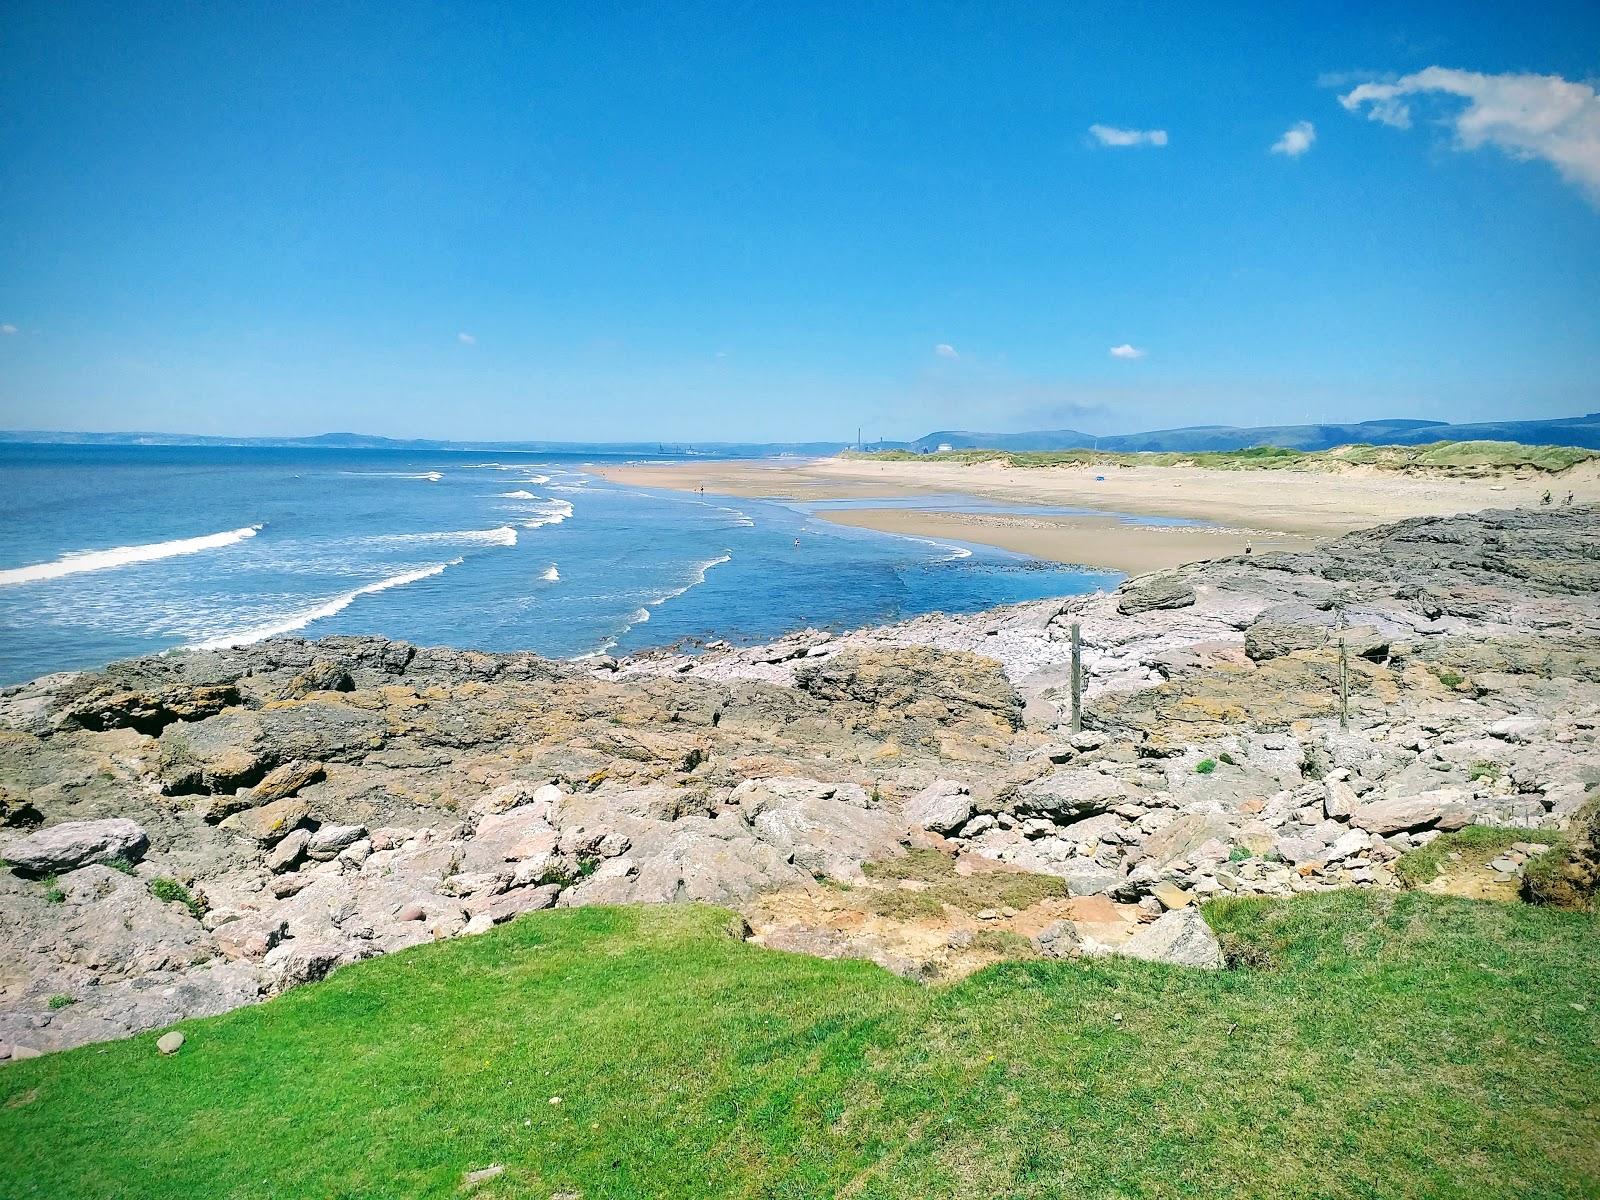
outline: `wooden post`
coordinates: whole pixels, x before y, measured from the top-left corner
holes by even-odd
[[[1071,726],[1073,734],[1082,730],[1082,679],[1080,625],[1074,622],[1071,626]]]
[[[1346,637],[1342,630],[1339,639],[1339,680],[1340,726],[1341,731],[1348,731],[1349,727],[1348,705],[1349,697],[1349,676]]]

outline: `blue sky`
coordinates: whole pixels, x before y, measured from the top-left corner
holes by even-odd
[[[1444,4],[1328,6],[1073,4],[628,5],[13,4],[0,53],[0,427],[292,434],[349,429],[403,436],[674,439],[908,437],[938,428],[1122,431],[1176,425],[1409,416],[1460,420],[1571,415],[1600,408],[1600,6]]]

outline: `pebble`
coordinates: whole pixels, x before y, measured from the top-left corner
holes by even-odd
[[[163,1055],[169,1056],[175,1054],[184,1044],[186,1039],[184,1033],[175,1029],[162,1035],[157,1042],[157,1049]]]

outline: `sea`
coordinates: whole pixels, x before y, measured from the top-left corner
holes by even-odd
[[[89,446],[0,444],[0,685],[182,647],[226,647],[283,635],[379,634],[412,642],[572,658],[673,644],[692,648],[712,639],[751,644],[809,626],[839,631],[934,611],[969,612],[1000,604],[1114,587],[1121,577],[966,543],[886,534],[832,524],[818,514],[831,507],[615,485],[594,473],[604,456],[204,446]],[[963,507],[964,497],[946,497],[939,507]]]

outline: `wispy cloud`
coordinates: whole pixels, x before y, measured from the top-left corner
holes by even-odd
[[[1312,122],[1303,120],[1290,127],[1270,149],[1272,153],[1284,155],[1293,158],[1299,157],[1308,151],[1316,140],[1316,132]]]
[[[19,330],[17,326],[9,323],[0,324],[0,335],[5,335],[7,336],[19,334]]]
[[[1135,360],[1145,356],[1145,351],[1130,344],[1126,343],[1110,347],[1109,353],[1112,357],[1125,360]]]
[[[458,342],[467,346],[474,346],[477,342],[475,335],[467,332],[459,332],[457,335]]]
[[[1467,99],[1468,105],[1449,120],[1455,131],[1457,148],[1471,151],[1491,143],[1518,160],[1540,159],[1552,164],[1564,180],[1580,189],[1591,203],[1600,209],[1600,98],[1592,87],[1552,75],[1518,74],[1487,74],[1440,67],[1433,67],[1387,82],[1365,82],[1340,97],[1343,107],[1354,114],[1365,110],[1369,119],[1400,129],[1411,128],[1412,112],[1406,97],[1440,94]]]
[[[1168,137],[1166,130],[1143,130],[1127,129],[1099,124],[1089,126],[1089,132],[1101,145],[1116,147],[1132,147],[1146,145],[1161,147],[1167,145]]]
[[[939,357],[954,360],[960,357],[957,351],[951,344],[941,343],[934,346],[934,354]]]

